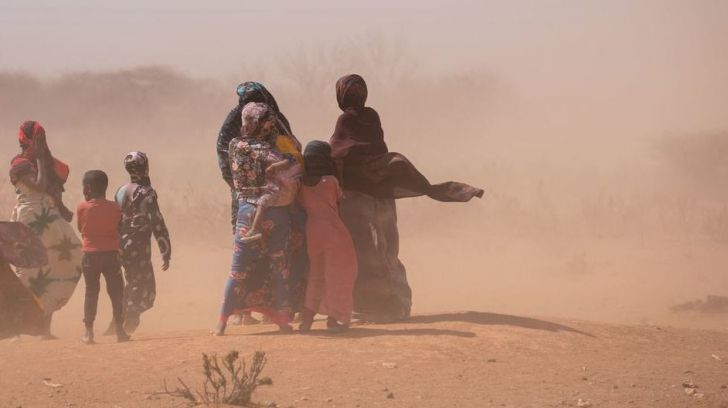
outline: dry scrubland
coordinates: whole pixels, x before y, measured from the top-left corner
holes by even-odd
[[[147,329],[127,344],[109,344],[109,339],[98,339],[103,343],[89,348],[72,338],[53,342],[28,341],[0,347],[1,407],[188,407],[186,400],[162,394],[164,380],[172,389],[178,376],[190,387],[200,389],[203,380],[201,353],[226,353],[231,349],[241,350],[248,361],[255,350],[264,349],[270,359],[262,374],[273,378],[273,386],[258,387],[253,400],[268,406],[304,408],[321,407],[421,407],[425,408],[448,407],[728,407],[728,382],[725,378],[728,334],[702,330],[659,327],[607,325],[570,320],[539,319],[484,313],[420,315],[405,323],[355,327],[343,336],[326,335],[323,322],[316,323],[312,335],[279,335],[269,326],[241,329],[234,326],[226,337],[212,338],[201,330],[168,331],[151,334]],[[57,389],[45,384],[43,379],[50,383],[63,385]]]
[[[645,133],[638,142],[616,130],[634,126],[626,117],[563,115],[564,107],[533,104],[516,85],[485,70],[433,77],[417,75],[416,63],[401,48],[372,46],[363,56],[341,58],[342,49],[288,56],[263,69],[248,67],[236,78],[217,80],[192,78],[161,66],[109,72],[75,72],[44,79],[17,72],[0,72],[0,150],[8,161],[17,149],[14,135],[21,120],[35,118],[45,125],[53,151],[72,166],[66,199],[70,207],[81,199],[80,176],[86,170],[100,167],[109,173],[113,187],[126,181],[121,159],[128,150],[143,150],[150,154],[152,177],[174,240],[172,270],[158,274],[158,305],[145,316],[134,343],[84,348],[75,340],[81,329],[83,283],[55,321],[60,342],[0,344],[0,390],[0,406],[182,406],[185,402],[156,395],[162,380],[179,376],[198,384],[200,352],[265,349],[271,358],[267,371],[276,385],[261,390],[256,399],[297,406],[536,406],[577,405],[580,398],[602,406],[720,406],[725,403],[726,311],[673,313],[669,307],[712,295],[728,295],[728,209],[724,184],[728,171],[728,133],[697,128],[689,132]],[[423,198],[398,201],[402,253],[415,294],[416,313],[477,309],[488,313],[418,318],[406,324],[358,327],[342,338],[267,335],[270,328],[232,329],[229,337],[211,340],[204,331],[214,323],[230,255],[228,192],[218,175],[214,145],[220,123],[235,102],[234,88],[240,78],[260,80],[270,87],[301,140],[328,139],[337,115],[333,85],[340,74],[353,71],[361,73],[370,84],[370,103],[380,111],[390,149],[405,152],[432,181],[455,179],[487,188],[486,199],[465,204],[441,204]],[[0,178],[0,210],[9,215],[15,198],[6,177]],[[686,378],[697,383],[702,398],[687,396],[681,384]],[[574,125],[555,130],[572,119],[595,132],[576,132]],[[102,297],[99,326],[110,317],[107,301]],[[65,385],[56,391],[41,383],[44,376]],[[491,313],[525,316],[554,316],[540,321]],[[633,326],[588,323],[584,321],[602,321]]]
[[[472,309],[575,317],[635,323],[655,322],[725,329],[726,315],[672,314],[668,307],[712,294],[725,296],[728,285],[726,242],[728,238],[728,209],[723,181],[727,174],[728,132],[646,134],[639,144],[615,133],[611,139],[581,134],[546,133],[538,128],[552,108],[530,109],[517,87],[484,70],[434,78],[417,75],[416,62],[398,47],[371,47],[365,56],[335,59],[340,50],[287,56],[266,69],[247,68],[238,77],[262,80],[270,87],[301,140],[328,139],[337,114],[332,83],[342,73],[354,70],[363,74],[370,84],[370,103],[381,112],[389,147],[407,154],[432,180],[457,179],[488,188],[487,199],[463,205],[447,205],[420,198],[399,201],[403,261],[409,267],[417,311]],[[125,181],[121,160],[125,152],[140,148],[151,156],[152,174],[174,241],[173,271],[160,275],[160,306],[147,316],[156,323],[178,328],[208,324],[214,316],[229,257],[227,191],[218,175],[214,147],[218,126],[235,101],[234,89],[238,78],[225,80],[195,79],[161,66],[109,72],[75,72],[44,79],[17,72],[0,72],[0,128],[5,129],[0,148],[8,160],[16,149],[14,134],[21,119],[38,118],[47,128],[52,149],[73,167],[66,199],[71,206],[80,200],[79,176],[87,169],[102,168],[110,174],[112,186]],[[77,326],[82,291],[58,317],[62,327]],[[9,215],[13,204],[12,188],[5,177],[0,182],[0,208]],[[606,118],[595,118],[595,128],[611,124]]]

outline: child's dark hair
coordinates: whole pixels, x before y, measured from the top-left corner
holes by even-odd
[[[85,173],[83,177],[83,184],[88,186],[91,193],[95,195],[105,195],[108,185],[108,177],[104,171],[98,170],[90,170]]]
[[[336,170],[333,159],[331,157],[331,148],[328,143],[316,140],[307,144],[304,151],[304,158],[305,172],[307,176],[312,176],[317,177],[336,174]]]

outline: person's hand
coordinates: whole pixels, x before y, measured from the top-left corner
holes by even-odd
[[[170,264],[170,260],[164,260],[163,263],[162,268],[161,266],[162,271],[165,271],[169,269]]]
[[[266,175],[273,175],[277,172],[279,167],[278,164],[279,163],[274,163],[266,168],[265,171]]]

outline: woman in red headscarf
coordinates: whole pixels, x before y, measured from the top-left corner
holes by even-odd
[[[16,190],[17,202],[12,215],[11,221],[21,222],[30,228],[45,246],[48,254],[48,260],[42,267],[17,267],[16,273],[20,279],[33,293],[39,299],[45,315],[43,339],[53,339],[50,328],[52,314],[64,306],[70,298],[81,275],[80,263],[82,254],[80,242],[69,222],[74,214],[62,203],[62,195],[69,172],[68,166],[52,156],[47,144],[45,130],[37,121],[26,121],[21,126],[19,132],[19,141],[21,152],[11,160],[10,179]]]
[[[482,198],[483,190],[466,184],[452,181],[438,184],[431,184],[404,155],[389,151],[384,139],[384,134],[378,113],[370,107],[365,106],[368,92],[364,79],[357,74],[341,77],[336,84],[337,103],[343,112],[339,117],[331,140],[332,156],[339,163],[341,183],[345,193],[341,206],[341,215],[353,238],[358,260],[358,276],[354,291],[354,310],[361,313],[369,320],[390,321],[408,317],[411,309],[411,290],[407,280],[405,268],[398,258],[399,244],[395,199],[422,196],[445,202],[466,202],[475,197]]]

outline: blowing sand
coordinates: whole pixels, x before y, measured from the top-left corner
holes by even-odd
[[[163,273],[155,251],[159,297],[131,343],[83,347],[77,340],[82,331],[83,282],[53,323],[60,341],[43,343],[28,337],[17,343],[0,342],[0,407],[74,406],[185,406],[183,401],[154,394],[178,375],[194,385],[200,381],[200,353],[238,349],[247,355],[260,348],[269,353],[268,373],[276,383],[255,395],[258,401],[272,400],[283,406],[511,406],[515,407],[576,405],[649,407],[726,406],[728,313],[674,312],[670,307],[714,296],[728,296],[728,166],[727,4],[713,1],[569,2],[476,2],[416,2],[419,11],[389,10],[382,29],[401,28],[400,17],[411,23],[410,42],[372,34],[342,40],[338,30],[370,28],[378,7],[356,10],[316,0],[323,13],[285,13],[286,21],[263,9],[249,26],[265,29],[289,21],[314,47],[279,37],[259,43],[257,60],[236,49],[235,23],[247,10],[225,13],[181,1],[179,14],[167,14],[163,7],[121,13],[116,9],[77,7],[36,19],[37,9],[12,8],[0,42],[12,57],[0,62],[0,152],[7,161],[17,152],[16,128],[25,119],[36,119],[45,126],[51,151],[72,167],[64,200],[72,208],[81,200],[80,175],[98,167],[110,175],[110,192],[127,181],[121,160],[129,150],[143,150],[150,158],[151,177],[170,231],[173,249],[171,269]],[[328,139],[339,113],[334,96],[334,80],[350,71],[362,74],[369,84],[369,104],[380,112],[389,149],[403,153],[433,182],[456,180],[486,188],[486,198],[463,205],[438,203],[422,198],[398,201],[401,253],[414,294],[414,313],[441,317],[417,317],[408,323],[357,327],[343,337],[268,334],[270,327],[231,328],[229,336],[218,339],[205,334],[215,323],[231,255],[228,191],[219,176],[214,149],[218,127],[236,101],[234,90],[240,80],[260,80],[271,90],[300,140]],[[0,178],[0,213],[10,214],[15,197],[6,177]],[[101,295],[97,327],[104,327],[110,318],[108,299]],[[681,384],[686,378],[695,382],[702,397],[687,396]],[[88,35],[99,27],[81,24],[82,19],[106,27],[105,36]],[[118,50],[112,59],[97,59],[98,50]],[[41,384],[46,376],[64,385],[57,390]],[[475,314],[441,315],[451,310],[476,310]],[[308,25],[316,25],[316,36],[306,37]]]

